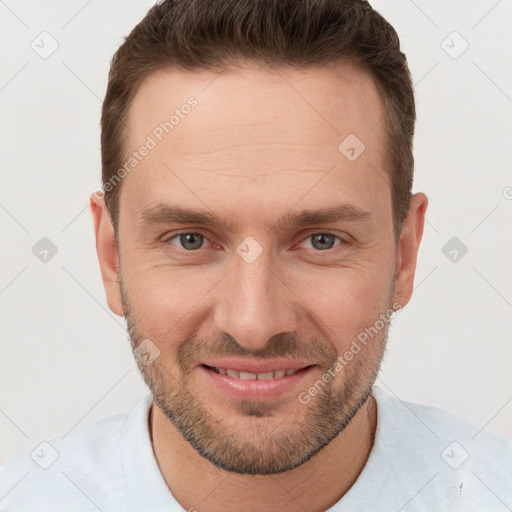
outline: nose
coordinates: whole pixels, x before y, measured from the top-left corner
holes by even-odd
[[[273,335],[295,331],[298,326],[298,319],[296,306],[298,300],[290,288],[282,271],[272,267],[272,262],[267,250],[263,251],[256,260],[249,263],[235,253],[234,266],[222,282],[214,315],[216,328],[231,335],[240,345],[249,350],[257,350],[263,348]]]

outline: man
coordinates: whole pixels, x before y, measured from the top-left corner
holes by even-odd
[[[150,393],[133,411],[84,426],[47,444],[59,457],[46,468],[38,467],[28,453],[2,467],[0,488],[1,510],[232,511],[505,510],[512,505],[512,445],[440,410],[404,402],[374,387],[393,314],[410,301],[428,198],[423,193],[411,194],[413,171],[412,141],[416,114],[410,75],[395,31],[368,3],[356,0],[279,0],[173,0],[155,5],[118,50],[112,63],[102,117],[103,190],[90,198],[99,260],[109,308],[126,319],[134,354]]]

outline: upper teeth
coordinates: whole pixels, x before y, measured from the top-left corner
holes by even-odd
[[[291,375],[295,373],[300,370],[300,368],[292,369],[271,371],[262,373],[255,373],[233,370],[235,369],[228,369],[213,367],[213,369],[215,372],[235,378],[238,378],[244,380],[268,380],[280,378],[284,377],[286,375]]]

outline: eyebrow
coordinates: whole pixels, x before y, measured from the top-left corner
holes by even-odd
[[[222,227],[232,232],[240,231],[240,225],[225,217],[218,216],[207,210],[195,210],[184,207],[160,203],[154,206],[145,208],[141,211],[140,220],[142,224],[149,225],[172,224],[172,223]],[[371,218],[371,213],[352,204],[346,203],[322,209],[310,210],[303,210],[297,213],[287,212],[270,228],[275,231],[288,228],[309,226],[310,225],[331,223],[339,221],[359,221]]]

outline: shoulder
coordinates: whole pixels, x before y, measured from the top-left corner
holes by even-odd
[[[512,441],[500,437],[490,433],[480,426],[459,417],[443,409],[400,399],[399,397],[378,387],[374,387],[373,393],[378,405],[378,410],[386,424],[392,423],[394,427],[404,431],[414,438],[439,439],[460,439],[464,440],[477,450],[489,453],[498,450],[500,454],[510,457],[512,453]]]
[[[94,497],[105,492],[104,486],[107,481],[111,491],[120,491],[122,487],[120,440],[130,414],[127,412],[114,415],[75,429],[64,435],[40,442],[30,450],[12,459],[0,467],[0,510],[35,510],[34,503],[39,503],[37,510],[53,509],[76,502],[80,494],[85,495],[94,503]],[[117,474],[117,479],[111,477]],[[108,474],[110,478],[104,478]]]
[[[402,417],[404,426],[411,428],[414,424],[417,431],[421,432],[420,437],[424,436],[430,439],[437,439],[444,442],[449,441],[458,444],[468,452],[468,458],[472,456],[481,459],[492,458],[494,465],[509,464],[509,470],[512,459],[512,442],[488,432],[484,428],[440,408],[402,400],[397,397],[391,397],[392,403],[391,407],[393,410],[402,409],[400,417]],[[456,451],[457,447],[448,447],[450,455],[452,450]]]
[[[374,393],[383,424],[379,434],[381,443],[385,444],[395,461],[399,461],[404,473],[402,477],[404,482],[413,480],[417,484],[424,482],[426,487],[422,494],[436,498],[442,497],[445,502],[457,507],[464,505],[466,510],[479,510],[483,503],[487,504],[487,510],[500,510],[505,502],[508,506],[512,505],[512,442],[492,434],[481,427],[439,408],[402,400],[395,395],[374,387]]]

